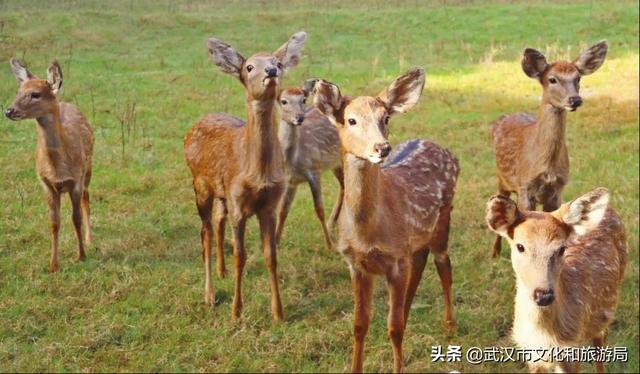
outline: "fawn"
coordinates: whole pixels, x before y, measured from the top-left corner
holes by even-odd
[[[47,71],[47,80],[37,78],[17,59],[11,58],[10,65],[19,84],[19,91],[13,103],[5,112],[7,118],[16,121],[35,117],[37,123],[36,172],[48,196],[52,239],[49,271],[53,273],[59,269],[58,258],[58,237],[60,222],[60,198],[62,193],[68,192],[72,203],[72,219],[77,239],[77,261],[85,260],[85,244],[89,246],[91,239],[89,185],[92,172],[92,158],[94,139],[92,130],[86,119],[75,105],[58,101],[57,96],[61,93],[63,78],[61,68],[56,60],[51,63]],[[83,243],[82,229],[83,220],[85,228]]]
[[[309,92],[308,88],[289,87],[280,93],[280,103],[282,107],[282,117],[279,129],[279,139],[284,152],[286,172],[288,182],[280,209],[276,233],[278,243],[281,238],[285,222],[299,184],[307,182],[311,190],[316,214],[321,224],[326,248],[330,249],[332,245],[330,233],[340,211],[343,193],[343,177],[338,133],[330,121],[315,108],[307,109],[305,104]],[[329,220],[328,228],[325,220],[320,177],[322,170],[331,169],[340,185],[340,191]]]
[[[581,77],[595,72],[604,62],[608,48],[606,41],[602,41],[583,52],[574,62],[558,61],[549,64],[543,54],[531,48],[525,49],[521,67],[528,77],[538,80],[542,86],[543,92],[537,120],[533,116],[523,113],[502,116],[494,123],[492,131],[497,169],[499,195],[507,197],[513,192],[518,193],[518,203],[523,210],[536,210],[536,203],[542,204],[543,210],[547,212],[557,209],[562,202],[561,192],[569,179],[569,159],[565,139],[565,132],[567,111],[574,111],[582,105],[582,99],[579,95],[580,81]],[[493,258],[500,254],[501,247],[501,237],[497,235],[493,250]]]
[[[246,220],[255,213],[258,217],[264,257],[268,268],[271,291],[271,307],[274,320],[283,320],[283,315],[276,269],[275,212],[285,188],[284,161],[277,135],[278,97],[281,81],[285,72],[297,65],[306,39],[306,33],[298,32],[274,53],[258,53],[246,59],[231,46],[215,38],[208,39],[208,50],[213,62],[224,72],[237,78],[245,89],[247,106],[247,122],[223,113],[209,114],[196,123],[185,136],[184,147],[187,163],[192,173],[197,209],[202,222],[201,236],[205,269],[205,302],[213,307],[215,301],[211,270],[211,240],[215,231],[217,269],[219,277],[224,277],[225,273],[223,246],[225,218],[230,215],[234,244],[235,289],[233,298],[232,315],[234,319],[240,318],[242,306],[241,280],[246,259],[245,240],[244,236]]]
[[[451,330],[455,326],[451,296],[452,277],[450,260],[447,251],[450,216],[459,167],[457,159],[447,150],[429,141],[416,139],[400,144],[392,154],[388,140],[390,115],[407,112],[418,102],[424,86],[425,74],[423,68],[414,68],[394,81],[376,97],[366,96],[351,97],[343,96],[337,86],[324,80],[312,81],[315,106],[336,126],[341,143],[345,186],[342,207],[338,221],[338,249],[349,265],[355,299],[354,314],[354,338],[352,368],[353,372],[362,372],[364,340],[368,331],[371,315],[373,276],[380,275],[386,276],[389,299],[388,332],[393,348],[395,372],[402,371],[402,342],[407,319],[429,252],[433,253],[444,292],[446,322]]]
[[[511,248],[511,258],[516,277],[517,290],[513,331],[513,338],[520,347],[535,349],[547,349],[579,346],[592,341],[595,347],[601,347],[606,344],[607,329],[613,320],[628,253],[625,230],[621,219],[609,205],[609,192],[603,188],[598,188],[550,212],[525,211],[514,202],[501,194],[491,198],[487,205],[486,221],[490,229],[507,240]],[[531,371],[550,371],[558,369],[573,373],[579,369],[577,362],[540,362],[527,362]],[[597,362],[597,372],[604,372],[603,362]]]

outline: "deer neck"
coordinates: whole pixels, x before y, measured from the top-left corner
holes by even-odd
[[[44,116],[35,118],[37,122],[38,144],[38,148],[43,148],[50,152],[53,151],[59,151],[62,146],[63,148],[62,126],[60,118],[59,106],[56,104],[51,112]]]
[[[277,134],[276,119],[277,111],[275,97],[271,100],[248,100],[248,121],[245,127],[245,164],[243,166],[249,175],[261,181],[268,183],[278,181],[282,175],[282,158],[280,146]]]
[[[556,108],[548,102],[543,102],[540,108],[537,123],[535,127],[535,132],[531,138],[531,147],[536,150],[534,153],[540,162],[547,164],[553,163],[562,158],[561,156],[567,152],[565,140],[566,114],[566,110]]]
[[[380,203],[382,199],[380,195],[381,189],[381,170],[380,165],[374,164],[366,160],[357,157],[349,153],[343,153],[344,181],[345,185],[343,202],[345,209],[345,213],[351,216],[356,224],[356,227],[366,229],[376,224],[376,212],[381,209]]]
[[[299,132],[298,126],[290,124],[283,120],[281,120],[280,123],[278,136],[285,158],[287,162],[291,161],[295,156],[295,154],[298,148]]]

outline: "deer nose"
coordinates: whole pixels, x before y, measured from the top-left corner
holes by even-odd
[[[385,143],[376,143],[374,147],[381,158],[387,157],[391,150],[391,145],[387,142],[383,142]]]
[[[297,115],[296,119],[296,123],[299,125],[303,123],[305,117],[304,114],[299,114],[301,115]]]
[[[552,289],[548,289],[546,290],[538,288],[537,287],[534,291],[534,299],[537,305],[540,306],[547,306],[551,304],[554,300],[554,293]]]
[[[271,67],[269,68],[265,68],[265,72],[267,73],[267,77],[272,78],[277,76],[277,68],[275,67]]]
[[[568,101],[571,108],[576,109],[581,106],[583,102],[580,96],[571,96],[573,97],[569,97]]]
[[[15,112],[16,111],[12,108],[7,108],[9,109],[6,109],[4,113],[6,117],[11,119],[13,115]]]

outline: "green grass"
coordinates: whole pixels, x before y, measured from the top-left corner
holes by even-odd
[[[440,285],[433,265],[429,264],[410,315],[404,346],[406,371],[527,371],[522,363],[431,363],[430,354],[432,345],[511,346],[508,336],[513,314],[514,280],[507,250],[497,261],[489,258],[493,237],[483,222],[484,203],[495,191],[494,163],[488,124],[504,112],[535,111],[541,88],[520,71],[519,56],[526,45],[546,50],[551,58],[574,58],[579,50],[605,37],[610,43],[610,53],[602,69],[582,81],[585,106],[569,116],[567,134],[571,158],[571,181],[564,193],[567,200],[602,184],[613,191],[612,205],[619,211],[628,229],[630,255],[616,320],[610,331],[609,344],[629,347],[629,362],[608,365],[608,371],[639,371],[638,296],[639,165],[638,122],[638,1],[542,2],[523,4],[470,1],[378,1],[354,6],[334,0],[305,3],[301,1],[203,2],[170,1],[60,2],[0,0],[0,61],[15,55],[25,60],[35,74],[44,75],[49,60],[59,58],[65,77],[63,100],[77,103],[92,123],[96,138],[92,185],[94,241],[85,263],[73,263],[75,244],[67,198],[63,201],[60,273],[47,274],[50,241],[46,201],[34,171],[35,121],[11,122],[0,119],[0,169],[4,173],[0,190],[0,371],[347,371],[350,365],[352,300],[347,266],[338,254],[325,252],[308,190],[299,191],[278,257],[286,324],[272,325],[269,307],[268,283],[255,220],[248,225],[248,259],[244,284],[245,308],[241,322],[230,321],[231,278],[214,281],[220,303],[213,311],[204,306],[199,226],[189,172],[184,161],[181,139],[191,125],[206,112],[224,111],[246,117],[242,86],[216,69],[208,59],[204,45],[207,37],[216,35],[248,56],[260,50],[275,50],[294,32],[303,29],[310,34],[300,66],[292,71],[285,83],[295,85],[310,77],[323,77],[340,85],[345,94],[374,94],[412,65],[425,66],[428,76],[424,95],[415,111],[392,120],[392,143],[416,136],[432,139],[454,151],[463,166],[457,189],[450,241],[458,331],[450,338],[442,327],[443,307]],[[392,369],[392,354],[386,334],[386,290],[379,283],[375,293],[375,312],[366,347],[365,370],[387,371]],[[13,100],[17,86],[8,64],[0,68],[0,101],[3,109]],[[337,190],[332,175],[324,175],[326,206],[331,206]],[[121,124],[118,119],[135,103],[136,123]],[[583,365],[584,371],[594,371],[593,365]]]

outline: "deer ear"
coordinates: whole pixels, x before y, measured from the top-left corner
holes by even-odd
[[[588,49],[581,54],[574,62],[574,64],[579,71],[581,75],[587,75],[592,73],[599,69],[603,63],[606,57],[608,50],[608,46],[607,41],[601,41]]]
[[[487,204],[485,219],[487,224],[491,230],[508,239],[509,235],[510,229],[522,221],[522,215],[514,201],[504,196],[497,195],[490,198]]]
[[[307,98],[311,95],[316,82],[319,80],[317,79],[310,79],[306,80],[302,87],[302,90],[305,97]]]
[[[237,52],[234,48],[218,39],[214,38],[209,38],[207,42],[208,52],[213,62],[224,72],[234,76],[239,79],[241,79],[241,70],[245,60],[245,58]]]
[[[22,62],[15,58],[11,58],[10,63],[12,70],[16,78],[20,84],[29,79],[34,78],[34,75],[26,68]]]
[[[50,65],[47,70],[47,81],[51,87],[53,92],[56,96],[60,93],[62,89],[63,77],[61,68],[57,60],[54,60]]]
[[[336,126],[341,125],[343,121],[342,116],[344,105],[344,99],[338,87],[338,86],[324,80],[310,79],[305,82],[305,87],[312,87],[308,90],[313,94],[313,105]]]
[[[411,109],[419,100],[423,90],[425,82],[425,71],[420,67],[416,67],[396,79],[378,95],[379,99],[384,102],[390,114],[399,113],[404,113]]]
[[[562,205],[557,211],[553,212],[554,216],[560,219],[566,224],[570,226],[577,235],[582,235],[598,226],[602,220],[606,212],[610,198],[610,192],[605,188],[601,187],[587,193],[568,203]]]
[[[307,36],[306,32],[301,31],[292,35],[288,41],[277,50],[274,52],[274,56],[278,58],[283,66],[284,73],[285,72],[298,65],[300,58]]]
[[[522,62],[521,61],[522,68],[526,75],[530,77],[530,78],[539,79],[548,66],[547,60],[544,55],[540,52],[532,48],[528,48],[524,50]]]

